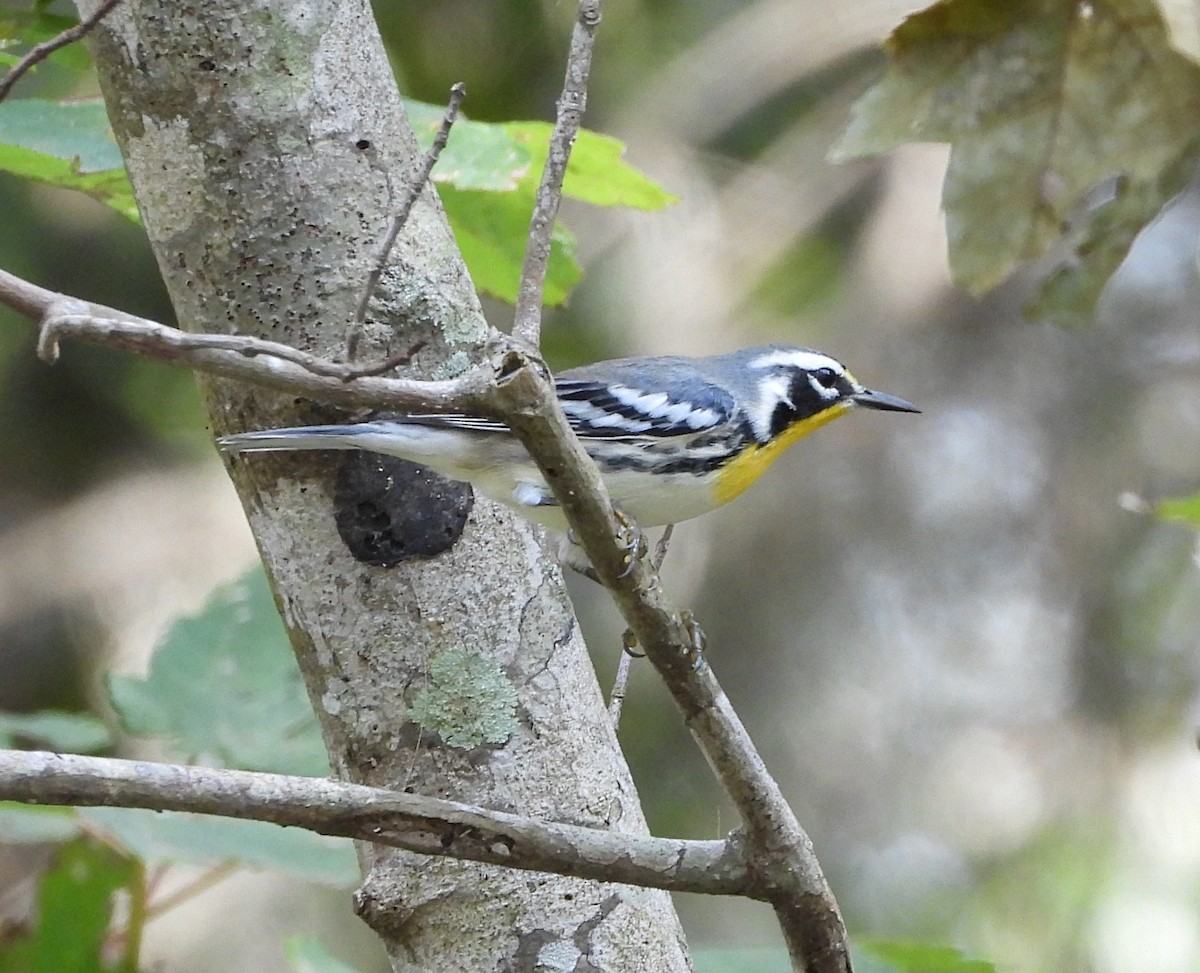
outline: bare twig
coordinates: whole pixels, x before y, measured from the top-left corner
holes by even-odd
[[[406,351],[391,356],[377,363],[360,366],[347,366],[347,373],[342,381],[349,381],[359,378],[381,375],[408,364],[417,353],[425,346],[426,342],[418,341]]]
[[[644,657],[643,653],[634,653],[633,648],[636,644],[636,640],[631,630],[626,630],[613,687],[610,693],[608,712],[615,729],[619,724],[621,712],[634,659]],[[651,563],[656,572],[660,570],[667,554],[674,529],[674,524],[668,524],[657,542]]]
[[[32,68],[58,50],[82,38],[116,7],[120,0],[104,0],[90,16],[52,38],[31,48],[0,81],[0,102],[6,98],[17,81]]]
[[[392,362],[367,367],[331,362],[283,344],[245,336],[193,334],[99,304],[87,302],[40,287],[0,269],[0,303],[41,324],[38,354],[51,363],[57,358],[59,344],[63,338],[79,337],[105,346],[180,365],[206,373],[356,409],[408,412],[491,411],[487,401],[492,377],[486,369],[476,369],[450,381],[423,381],[376,377],[371,372]]]
[[[189,901],[219,884],[243,867],[240,861],[224,861],[204,870],[201,874],[178,889],[148,904],[146,911],[146,920],[156,918]]]
[[[513,335],[533,348],[539,347],[543,296],[554,225],[561,201],[563,181],[571,153],[586,106],[587,86],[590,73],[595,35],[601,16],[601,0],[580,0],[562,91],[557,104],[557,117],[531,220],[514,315]]]
[[[217,815],[297,827],[323,834],[363,840],[425,854],[669,890],[753,896],[738,842],[663,839],[538,820],[450,801],[331,780],[39,752],[0,750],[0,799],[50,805],[133,807]]]
[[[366,283],[356,311],[355,318],[348,332],[346,351],[348,361],[353,361],[357,355],[369,302],[387,265],[388,258],[397,238],[407,221],[416,201],[429,179],[433,169],[448,140],[450,132],[466,95],[465,85],[460,82],[452,86],[449,102],[438,131],[429,149],[424,155],[420,165],[410,176],[405,186],[405,192],[392,219]]]
[[[667,555],[672,538],[675,526],[674,524],[667,524],[664,529],[656,545],[652,558],[652,563],[656,571],[660,571]]]

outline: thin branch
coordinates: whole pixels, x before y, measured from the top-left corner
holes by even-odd
[[[466,94],[465,84],[458,82],[451,87],[450,98],[439,129],[428,151],[424,154],[421,164],[410,176],[405,186],[405,193],[393,217],[368,278],[347,337],[347,361],[356,359],[370,300],[387,265],[388,258],[397,238],[407,221],[415,203],[426,184],[445,146]]]
[[[118,5],[121,0],[104,0],[90,16],[47,41],[40,43],[29,50],[0,81],[0,102],[6,98],[17,81],[34,66],[47,58],[57,50],[81,39]]]
[[[206,869],[198,876],[181,887],[157,900],[150,902],[145,911],[147,921],[156,918],[189,901],[219,884],[242,868],[242,862],[232,860],[223,862]]]
[[[538,820],[446,800],[330,780],[40,752],[0,750],[0,799],[49,805],[130,807],[188,812],[261,821],[396,847],[423,854],[661,889],[728,895],[754,895],[738,842],[663,839]]]
[[[562,91],[558,101],[556,121],[531,220],[514,314],[513,336],[534,348],[539,348],[543,296],[554,226],[561,201],[563,182],[570,156],[586,106],[587,90],[596,30],[601,18],[601,0],[580,0]]]
[[[377,363],[358,366],[348,366],[348,373],[342,381],[350,381],[356,378],[368,377],[381,375],[400,367],[408,364],[417,353],[425,347],[426,341],[418,341],[410,347],[407,351],[393,355]]]
[[[487,400],[492,378],[486,369],[476,369],[450,381],[424,381],[376,377],[372,373],[383,366],[394,367],[395,358],[376,366],[358,366],[331,362],[283,344],[245,336],[193,334],[101,305],[50,291],[0,269],[0,303],[41,324],[38,353],[48,362],[56,361],[63,338],[83,338],[97,344],[180,365],[198,371],[355,409],[403,412],[490,411]]]
[[[643,653],[634,654],[633,650],[636,645],[636,640],[631,631],[627,629],[622,641],[622,649],[614,682],[609,698],[608,714],[615,729],[618,726],[634,659],[644,657]],[[660,571],[669,548],[675,524],[667,524],[656,545],[651,563],[655,571]]]

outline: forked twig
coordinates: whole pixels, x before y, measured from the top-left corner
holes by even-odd
[[[420,166],[415,169],[406,183],[404,194],[390,224],[367,280],[357,308],[354,320],[348,332],[346,346],[347,361],[353,361],[357,355],[369,302],[387,265],[390,253],[432,171],[448,141],[449,135],[466,95],[465,85],[459,81],[451,87],[450,98],[439,129],[429,149],[422,158]]]
[[[82,38],[89,32],[109,13],[116,7],[120,0],[103,0],[99,7],[89,16],[76,25],[62,32],[54,37],[31,48],[0,81],[0,101],[4,100],[18,80],[37,64],[44,60],[56,51]]]

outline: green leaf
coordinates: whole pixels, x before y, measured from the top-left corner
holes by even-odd
[[[480,290],[510,302],[515,302],[529,224],[553,126],[540,122],[482,123],[458,117],[432,175],[474,284]],[[595,205],[660,209],[677,199],[622,159],[625,146],[616,139],[581,130],[564,181],[564,194]],[[582,276],[574,257],[574,237],[559,223],[555,229],[544,300],[547,305],[561,305]],[[406,100],[405,106],[422,149],[429,148],[440,126],[445,110],[437,106]]]
[[[135,961],[106,962],[104,954],[116,895],[121,892],[140,899],[143,880],[141,862],[109,846],[90,839],[78,839],[62,847],[52,868],[41,880],[38,891],[36,925],[4,940],[0,948],[0,973],[97,973],[120,970],[134,973]],[[136,937],[141,930],[130,930],[129,935]]]
[[[175,623],[152,658],[147,678],[111,677],[108,684],[112,703],[128,732],[140,736],[168,737],[190,758],[205,757],[227,767],[320,777],[328,773],[328,761],[303,684],[261,566],[236,583],[218,590],[199,615]]]
[[[533,205],[531,198],[518,193],[490,193],[460,190],[443,184],[438,191],[476,288],[510,302],[515,302],[524,255],[525,240]],[[573,257],[575,249],[574,238],[559,224],[554,231],[544,299],[547,305],[561,305],[581,277],[581,270]]]
[[[1156,517],[1165,521],[1182,522],[1193,528],[1200,529],[1200,493],[1187,497],[1165,499],[1154,505],[1153,511]]]
[[[53,38],[79,23],[77,18],[49,13],[41,8],[27,10],[7,10],[0,14],[0,47],[7,46],[6,42],[30,48]],[[81,43],[72,43],[53,52],[47,60],[80,74],[90,67],[91,60],[86,45]]]
[[[81,826],[73,809],[64,807],[53,807],[23,804],[15,802],[0,802],[0,835],[5,843],[56,843],[72,839],[80,833]]]
[[[101,721],[90,715],[47,711],[28,714],[17,714],[0,712],[0,747],[12,749],[18,747],[18,739],[59,752],[87,754],[107,749],[112,746],[111,733]]]
[[[309,937],[292,937],[286,941],[285,948],[287,959],[297,973],[359,973],[356,969],[342,962],[332,955],[320,941]]]
[[[867,940],[856,942],[856,946],[873,959],[880,961],[883,965],[870,964],[870,973],[995,973],[994,965],[985,961],[966,957],[956,949],[943,945],[906,941]],[[856,963],[856,969],[862,964]]]
[[[97,807],[78,810],[82,819],[116,839],[122,845],[147,860],[176,861],[207,865],[236,862],[252,867],[278,871],[309,881],[340,887],[350,887],[361,878],[351,841],[261,822],[181,813]]]
[[[625,145],[617,139],[581,129],[572,152],[563,184],[564,195],[595,205],[611,207],[621,206],[646,210],[660,210],[679,199],[623,160]],[[531,191],[535,194],[547,156],[553,127],[550,123],[528,121],[507,123],[504,128],[516,141],[528,148],[532,162],[529,177]]]
[[[0,102],[0,168],[15,175],[56,186],[80,191],[111,207],[135,222],[139,219],[131,189],[101,101],[62,103],[32,99]]]
[[[471,121],[460,116],[453,126],[448,140],[430,176],[435,183],[447,184],[459,189],[498,191],[515,191],[530,168],[530,151],[507,132],[505,126]],[[405,108],[422,150],[428,151],[440,127],[445,109],[415,101],[405,101]]]
[[[460,115],[432,173],[433,181],[465,190],[517,191],[528,198],[530,213],[548,152],[553,125],[537,121],[518,121],[498,124],[473,121]],[[647,210],[658,210],[678,200],[622,158],[627,147],[618,139],[581,129],[574,146],[564,181],[564,195],[599,206],[621,206]],[[405,107],[422,150],[428,150],[441,124],[445,109],[417,101],[405,101]]]
[[[1048,310],[1090,305],[1138,232],[1182,186],[1194,151],[1195,118],[1200,110],[1200,69],[1172,49],[1152,0],[1110,0],[1106,3],[1078,4],[1049,0],[945,0],[907,19],[887,41],[891,64],[883,80],[861,98],[835,156],[843,158],[879,153],[911,140],[951,142],[952,152],[943,196],[954,279],[976,295],[997,285],[1021,262],[1043,256],[1055,244],[1078,242],[1066,262],[1092,278],[1081,285],[1051,287]],[[1095,206],[1089,198],[1095,186],[1114,179],[1123,187],[1112,204]]]

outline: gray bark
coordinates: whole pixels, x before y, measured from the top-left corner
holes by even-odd
[[[125,0],[92,37],[103,90],[150,238],[180,322],[187,330],[238,332],[289,343],[326,357],[338,358],[362,285],[415,150],[368,6],[363,0],[219,0],[192,6],[166,0]],[[332,493],[334,456],[255,458],[230,465],[280,604],[338,777],[359,783],[416,791],[554,820],[645,834],[645,821],[606,714],[561,579],[536,530],[479,500],[459,544],[430,561],[382,570],[353,560],[334,530]],[[361,845],[360,913],[382,937],[396,970],[464,971],[621,970],[679,971],[690,969],[670,900],[661,892],[525,873]],[[361,352],[368,361],[425,340],[414,374],[452,374],[468,365],[486,336],[487,328],[433,192],[426,188],[402,234],[372,308]],[[331,415],[282,395],[210,379],[204,385],[214,431],[313,421]]]

